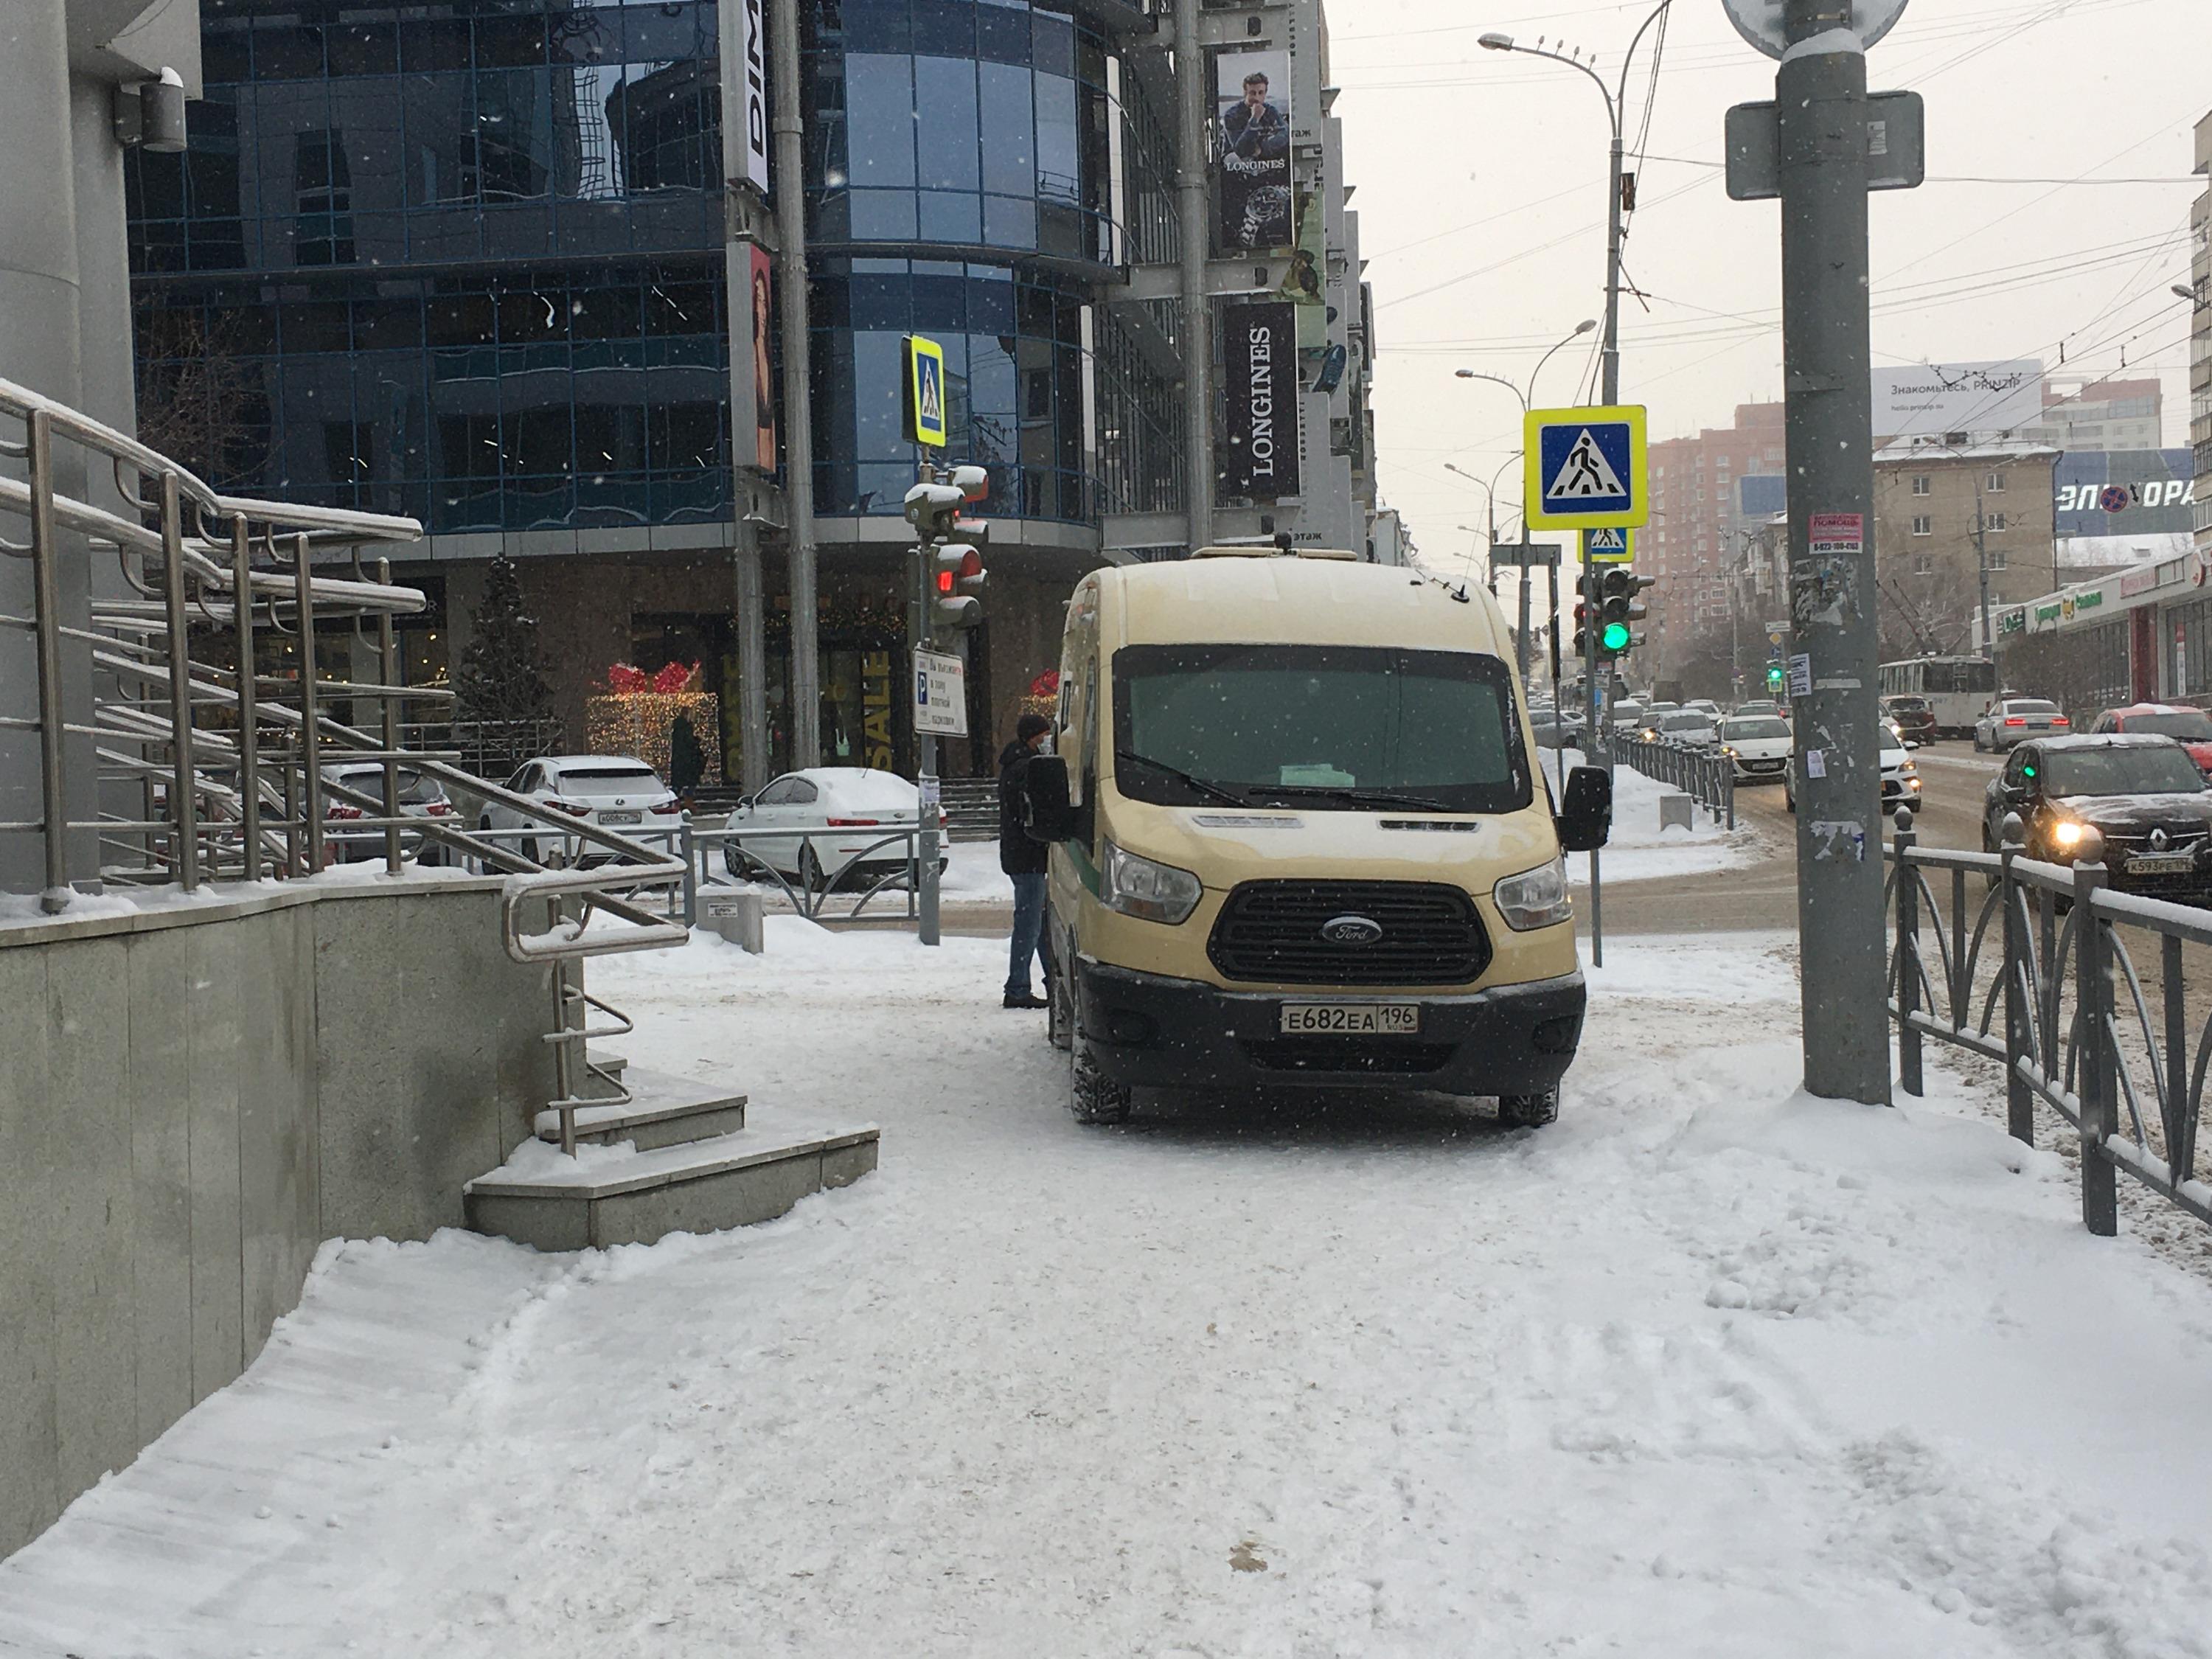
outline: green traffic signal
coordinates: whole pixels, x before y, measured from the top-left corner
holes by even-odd
[[[1626,623],[1615,622],[1606,624],[1601,635],[1601,645],[1606,651],[1617,653],[1625,651],[1630,644],[1631,630]]]
[[[1784,670],[1778,665],[1769,665],[1766,672],[1767,684],[1771,686],[1779,685],[1784,678]]]

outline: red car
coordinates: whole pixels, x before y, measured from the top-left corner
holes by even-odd
[[[2203,773],[2212,777],[2212,714],[2194,707],[2141,702],[2104,711],[2090,729],[2093,733],[2160,734],[2177,738]]]

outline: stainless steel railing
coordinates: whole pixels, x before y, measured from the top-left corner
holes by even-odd
[[[565,815],[458,768],[456,752],[406,745],[407,711],[449,702],[447,690],[404,684],[392,621],[425,607],[423,593],[392,580],[388,550],[420,538],[413,520],[225,495],[127,434],[0,379],[0,457],[21,463],[21,477],[0,477],[0,524],[26,526],[20,541],[0,533],[0,555],[29,561],[29,614],[0,614],[0,625],[33,641],[35,707],[0,707],[0,733],[36,733],[40,817],[0,823],[0,836],[39,839],[43,909],[61,915],[83,886],[178,885],[189,893],[224,880],[309,879],[325,868],[331,808],[343,808],[347,835],[374,830],[391,874],[429,847],[505,875],[498,917],[505,952],[518,963],[553,964],[556,1097],[571,1151],[577,1086],[592,1067],[584,1049],[592,1010],[628,1023],[581,987],[585,957],[681,943],[687,859]],[[504,807],[595,854],[588,868],[551,867],[447,818],[403,811],[402,770]],[[80,473],[112,475],[119,509],[77,498],[56,485]],[[325,775],[337,762],[376,763],[380,787],[360,790]],[[374,678],[332,677],[319,659],[329,642]],[[75,565],[87,598],[65,609],[64,571]],[[297,666],[264,670],[263,648]],[[115,580],[93,580],[113,559]]]

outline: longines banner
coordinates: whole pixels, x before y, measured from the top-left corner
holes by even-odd
[[[1297,369],[1296,307],[1285,301],[1231,305],[1223,311],[1227,416],[1226,445],[1222,461],[1223,488],[1226,495],[1271,501],[1299,495],[1298,380]]]
[[[1213,59],[1217,88],[1216,172],[1217,251],[1225,254],[1289,248],[1294,237],[1291,161],[1291,112],[1289,53],[1280,49],[1217,52]]]

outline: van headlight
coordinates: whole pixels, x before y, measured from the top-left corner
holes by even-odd
[[[1123,915],[1170,925],[1184,921],[1196,907],[1202,894],[1202,883],[1195,873],[1132,854],[1108,841],[1102,874],[1099,899],[1109,908]]]
[[[1570,921],[1573,915],[1564,859],[1557,857],[1547,865],[1498,880],[1493,889],[1493,899],[1504,920],[1515,931],[1528,931]]]

